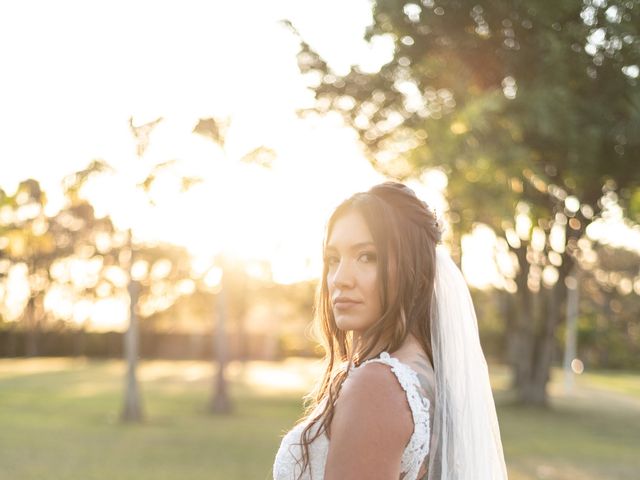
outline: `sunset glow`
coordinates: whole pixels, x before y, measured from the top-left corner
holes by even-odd
[[[8,74],[0,77],[1,188],[12,194],[20,181],[34,176],[47,192],[46,214],[54,215],[64,204],[60,180],[95,159],[103,159],[112,169],[90,180],[82,192],[101,216],[109,215],[122,233],[131,227],[136,242],[169,242],[189,248],[195,268],[206,274],[216,253],[243,260],[254,276],[265,274],[256,262],[268,261],[273,281],[286,284],[317,277],[321,271],[321,243],[325,223],[332,209],[346,197],[386,179],[369,164],[355,136],[338,114],[300,118],[296,111],[313,106],[314,99],[295,63],[300,40],[280,22],[287,18],[339,74],[356,64],[366,71],[375,71],[391,57],[393,44],[382,36],[369,45],[362,37],[371,17],[369,1],[311,3],[295,1],[253,2],[248,16],[243,5],[190,1],[172,5],[154,2],[113,2],[99,13],[80,1],[47,2],[29,1],[0,5],[0,42],[12,48],[0,50],[0,61]],[[510,269],[507,249],[488,228],[480,226],[463,240],[463,269],[471,285],[483,288],[491,285],[513,291],[516,286],[498,272]],[[126,299],[111,298],[77,304],[69,292],[53,291],[47,295],[47,307],[80,325],[90,319],[94,326],[124,325],[127,308]],[[407,184],[443,218],[447,208],[444,196],[448,177],[436,169]],[[16,265],[1,293],[7,303],[4,315],[12,319],[21,313],[28,293],[25,275]],[[142,159],[137,158],[128,120],[131,116],[139,124],[164,117],[151,135],[149,147]],[[200,118],[229,119],[224,148],[192,131]],[[248,152],[263,146],[276,153],[270,168],[241,161]],[[172,161],[145,194],[138,186],[150,164]],[[512,238],[514,242],[530,228],[528,217],[520,214]],[[186,192],[181,189],[181,175],[200,180]],[[600,223],[592,225],[588,233],[601,238]],[[548,283],[554,280],[552,266],[541,274]],[[237,36],[243,31],[252,31],[252,38]]]

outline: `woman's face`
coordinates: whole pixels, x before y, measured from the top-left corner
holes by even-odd
[[[351,330],[362,333],[381,317],[381,312],[377,268],[377,251],[370,232],[362,215],[354,210],[350,210],[335,221],[328,239],[325,254],[325,261],[327,265],[327,285],[337,327],[344,331]]]

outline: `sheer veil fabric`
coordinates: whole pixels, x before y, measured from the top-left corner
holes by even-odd
[[[436,269],[432,321],[432,342],[435,378],[435,400],[429,463],[428,480],[507,480],[507,474],[496,411],[486,361],[480,344],[476,315],[468,287],[460,270],[443,247],[439,245],[436,249]]]

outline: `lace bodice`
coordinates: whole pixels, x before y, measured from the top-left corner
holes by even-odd
[[[403,480],[416,480],[421,466],[429,452],[430,426],[430,403],[429,399],[420,395],[418,375],[412,368],[391,356],[386,352],[382,352],[378,358],[368,360],[352,370],[362,368],[368,363],[377,362],[389,365],[407,396],[407,400],[413,417],[414,429],[409,441],[403,453],[401,461],[401,472]],[[308,420],[297,425],[284,436],[275,458],[273,473],[274,480],[295,480],[300,473],[302,465],[302,448],[299,444],[303,430],[308,424]],[[324,432],[309,445],[309,467],[301,478],[307,480],[319,480],[324,478],[324,472],[329,446],[329,439]],[[311,419],[324,406],[322,401],[310,415]],[[312,438],[320,427],[317,423],[311,431]]]

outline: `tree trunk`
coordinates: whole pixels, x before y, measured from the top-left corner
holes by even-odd
[[[28,357],[35,357],[39,355],[39,322],[37,316],[34,296],[30,296],[25,309],[26,329],[26,342],[25,355]]]
[[[545,301],[547,296],[544,289],[539,292],[533,292],[529,289],[528,280],[530,266],[527,256],[528,244],[524,242],[520,247],[513,249],[518,259],[519,269],[516,276],[517,292],[516,297],[518,305],[515,331],[512,336],[513,346],[511,344],[513,376],[512,387],[516,393],[517,401],[522,404],[537,405],[542,406],[546,405],[546,382],[549,369],[545,370],[550,348],[547,343],[548,328],[543,327],[541,332],[537,332],[536,325],[546,325],[548,320]],[[551,342],[551,352],[553,346]]]
[[[565,346],[563,366],[565,378],[565,392],[569,392],[573,389],[574,383],[574,374],[572,370],[571,363],[577,354],[577,320],[579,308],[579,296],[580,282],[578,269],[574,267],[571,275],[572,279],[572,285],[567,292],[567,303],[566,308],[567,324],[565,340]]]
[[[137,367],[139,352],[139,329],[138,320],[135,308],[137,303],[140,291],[140,284],[132,278],[132,268],[134,261],[131,230],[129,230],[129,279],[128,290],[130,298],[130,315],[128,328],[124,336],[124,348],[127,371],[125,383],[125,392],[123,409],[121,416],[121,420],[128,423],[139,422],[143,421],[143,415],[137,378]]]
[[[532,362],[534,354],[533,335],[532,296],[527,284],[529,269],[529,264],[526,258],[527,245],[523,243],[519,248],[515,249],[519,265],[519,269],[516,276],[517,292],[516,297],[518,305],[518,312],[516,318],[516,326],[512,338],[514,343],[512,347],[514,364],[512,364],[513,372],[513,381],[512,386],[518,393],[519,400],[523,401],[522,394],[531,376]]]
[[[556,327],[560,317],[558,302],[558,284],[557,284],[549,290],[542,290],[540,301],[546,303],[541,305],[540,318],[540,322],[542,325],[542,330],[541,334],[538,338],[536,353],[532,370],[533,375],[527,387],[526,398],[526,403],[535,405],[546,406],[548,401],[548,397],[546,386],[550,378],[550,371],[553,360]]]
[[[572,263],[570,258],[563,258],[564,262],[559,269],[559,279],[551,289],[542,288],[538,293],[531,292],[526,285],[526,278],[518,278],[518,289],[520,302],[519,319],[516,348],[517,354],[517,360],[514,367],[514,387],[519,403],[538,406],[548,406],[548,395],[546,387],[550,379],[550,372],[554,360],[555,346],[555,334],[558,326],[563,319],[562,306],[566,300],[567,290],[565,282],[565,278]]]
[[[129,284],[130,306],[130,318],[129,325],[124,337],[124,347],[127,366],[127,371],[125,385],[125,392],[124,405],[121,417],[122,421],[127,422],[141,422],[143,419],[137,376],[138,348],[139,342],[138,322],[135,307],[139,291],[139,286],[137,282],[131,280]]]
[[[232,408],[227,389],[227,383],[225,375],[227,360],[227,343],[225,326],[226,320],[226,296],[223,273],[221,287],[217,297],[217,310],[214,333],[212,337],[214,344],[214,352],[213,359],[214,365],[217,364],[217,372],[213,380],[213,387],[210,407],[211,413],[224,414],[231,412]]]
[[[517,359],[518,353],[515,347],[516,342],[518,319],[518,309],[516,308],[515,296],[504,290],[497,291],[498,297],[498,310],[504,321],[505,329],[503,352],[505,353],[506,361],[509,365],[514,366]]]

